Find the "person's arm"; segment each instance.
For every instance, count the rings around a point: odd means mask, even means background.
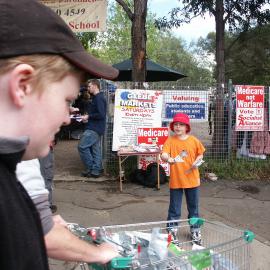
[[[45,236],[45,242],[48,256],[55,259],[69,261],[75,261],[91,263],[99,263],[103,264],[109,262],[113,258],[119,255],[116,249],[111,245],[107,243],[102,244],[98,246],[93,245],[86,242],[80,239],[76,236],[71,233],[68,229],[58,223],[54,223],[53,227]]]
[[[170,157],[171,156],[167,153],[163,152],[160,157],[161,157],[162,161],[167,162],[170,164],[176,163],[175,162],[174,158]]]
[[[97,247],[89,244],[71,233],[65,226],[65,221],[59,216],[53,217],[49,207],[48,192],[45,188],[44,180],[40,171],[39,161],[37,160],[28,161],[20,164],[17,168],[17,174],[18,178],[24,185],[27,191],[30,195],[39,213],[41,221],[46,247],[47,253],[49,257],[61,260],[72,261],[92,262],[105,263],[118,255],[117,251],[110,244],[104,244]],[[39,196],[32,190],[38,186]]]
[[[199,154],[193,163],[194,166],[198,161],[203,159],[203,154],[200,155]]]
[[[197,164],[201,162],[200,161],[203,159],[203,155],[205,151],[205,149],[202,143],[196,138],[195,137],[195,141],[197,150],[197,156],[195,160],[192,165],[192,166],[197,167]]]
[[[95,102],[96,104],[96,111],[94,112],[89,112],[89,119],[101,120],[106,118],[106,101],[104,97],[102,96],[96,96]]]

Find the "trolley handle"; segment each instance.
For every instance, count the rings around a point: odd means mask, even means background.
[[[251,243],[255,237],[255,235],[252,231],[246,230],[245,232],[244,230],[244,236],[243,234],[244,241],[245,239],[247,243]]]

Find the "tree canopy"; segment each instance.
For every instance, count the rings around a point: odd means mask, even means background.
[[[227,78],[231,78],[234,84],[251,84],[264,85],[268,86],[270,83],[270,25],[266,25],[268,26],[257,27],[241,34],[237,36],[234,35],[231,39],[236,40],[235,44],[229,54],[225,56],[226,76]]]
[[[241,32],[246,31],[255,25],[264,25],[270,21],[270,10],[264,6],[269,3],[269,0],[239,0],[235,1],[229,0],[218,0],[214,1],[196,0],[181,0],[182,5],[173,9],[170,13],[171,14],[170,18],[163,17],[156,21],[157,26],[160,28],[170,28],[173,26],[180,26],[181,24],[190,22],[194,17],[203,16],[207,13],[215,17],[216,39],[215,41],[216,70],[217,89],[216,94],[215,125],[213,143],[213,148],[216,153],[224,154],[225,146],[223,143],[224,127],[221,120],[224,118],[224,99],[225,73],[225,25],[227,24],[230,30]]]
[[[146,20],[146,30],[147,34],[146,51],[146,57],[160,64],[168,67],[187,75],[188,77],[181,80],[181,82],[203,83],[211,84],[213,82],[213,78],[211,70],[202,67],[199,62],[189,50],[184,40],[181,39],[175,36],[168,30],[159,30],[155,25],[155,21],[156,15],[149,10]],[[132,39],[130,31],[131,27],[131,22],[126,14],[120,6],[115,3],[112,3],[109,9],[108,27],[106,32],[97,36],[97,54],[105,61],[112,64],[131,58],[131,39]]]
[[[225,83],[224,54],[225,25],[227,24],[230,31],[244,32],[257,25],[263,25],[270,22],[270,14],[269,9],[264,6],[269,3],[269,0],[240,0],[236,1],[226,0],[206,1],[202,0],[182,0],[180,6],[172,9],[169,17],[165,17],[160,18],[156,21],[156,25],[160,28],[167,28],[178,27],[185,23],[189,23],[194,17],[203,16],[207,13],[215,17],[216,27],[216,44],[217,78],[217,83]]]
[[[264,85],[268,86],[270,82],[270,25],[266,25],[264,26],[258,26],[245,32],[239,33],[235,33],[225,32],[225,80],[232,79],[234,84],[251,84]],[[203,56],[206,54],[214,54],[215,50],[215,32],[210,32],[207,37],[198,39],[196,46],[197,53]]]

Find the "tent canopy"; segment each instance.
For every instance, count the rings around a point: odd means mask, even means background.
[[[181,73],[167,67],[163,66],[148,59],[146,59],[146,82],[165,81],[175,81],[182,78],[187,77],[187,76]],[[113,67],[117,68],[119,71],[119,76],[114,80],[119,81],[132,81],[132,61],[130,58],[119,63],[113,65]]]

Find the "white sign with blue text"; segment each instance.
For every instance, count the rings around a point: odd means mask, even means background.
[[[198,121],[203,122],[208,120],[208,91],[201,91],[179,90],[167,90],[162,92],[164,96],[163,117],[164,121],[171,121],[175,114],[180,112],[189,115],[191,121]]]

